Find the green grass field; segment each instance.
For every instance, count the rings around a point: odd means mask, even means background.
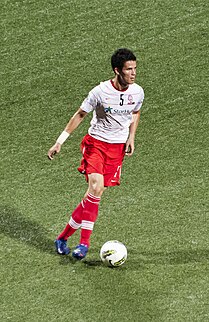
[[[1,291],[0,296],[0,321],[23,322],[107,322],[149,322],[209,322],[209,216],[209,147],[208,66],[209,62],[208,29],[209,21],[207,1],[203,0],[122,1],[50,0],[0,0],[0,62],[1,159],[0,252]],[[51,163],[47,158],[47,152],[92,87],[112,76],[110,57],[114,50],[120,47],[130,47],[138,56],[138,69],[137,82],[145,89],[145,100],[137,133],[135,154],[130,158],[125,158],[121,186],[106,190],[102,200],[99,218],[95,226],[91,248],[85,262],[73,262],[70,256],[60,257],[54,253],[54,239],[64,227],[70,213],[81,199],[86,189],[86,181],[76,170],[80,160],[79,144],[89,125],[90,115],[63,146],[61,154]],[[125,265],[117,269],[105,268],[99,260],[99,251],[104,242],[115,238],[126,244],[128,251],[128,258]],[[77,244],[79,236],[77,232],[70,241],[71,248]]]

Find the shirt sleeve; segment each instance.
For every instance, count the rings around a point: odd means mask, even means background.
[[[140,92],[138,101],[134,109],[134,113],[135,112],[139,111],[143,103],[144,97],[144,91],[141,87],[141,91]]]
[[[86,112],[88,113],[96,109],[96,107],[98,103],[98,98],[96,92],[96,90],[94,89],[90,91],[88,95],[84,100],[81,105],[81,109]]]

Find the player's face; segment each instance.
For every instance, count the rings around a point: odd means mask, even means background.
[[[126,61],[123,66],[122,71],[118,72],[121,79],[124,84],[130,85],[134,83],[135,82],[136,74],[136,61]]]

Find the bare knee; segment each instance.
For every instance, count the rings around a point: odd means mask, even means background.
[[[96,196],[100,197],[102,194],[104,190],[104,186],[99,183],[95,181],[89,188],[90,191],[89,192],[93,194],[95,196]]]
[[[104,184],[104,180],[103,175],[99,174],[90,174],[89,177],[89,185],[88,192],[94,195],[94,196],[101,197],[105,189]]]

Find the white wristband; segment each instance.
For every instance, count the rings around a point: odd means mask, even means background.
[[[64,131],[63,131],[58,138],[56,142],[57,143],[61,144],[62,145],[67,139],[70,135],[68,132]]]

